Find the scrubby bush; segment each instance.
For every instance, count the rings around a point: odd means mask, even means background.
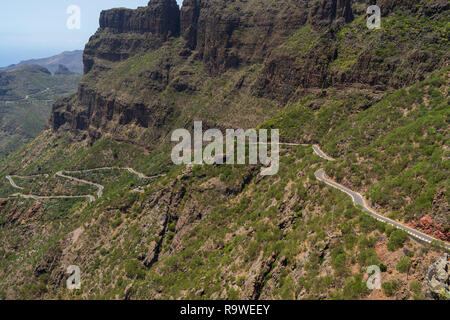
[[[356,244],[358,239],[357,238],[354,234],[350,233],[344,236],[344,240],[345,246],[347,249],[352,249],[355,245]]]
[[[383,264],[380,264],[379,267],[381,272],[386,272],[387,270],[387,266]]]
[[[390,297],[394,295],[398,290],[400,287],[400,283],[396,280],[392,280],[382,284],[382,288],[385,295]]]
[[[119,218],[115,219],[115,220],[111,222],[111,227],[114,229],[121,225],[122,223],[122,219],[120,218]]]
[[[135,279],[145,279],[145,272],[142,268],[139,262],[135,260],[131,260],[125,263],[125,271],[128,278]]]
[[[372,248],[368,248],[361,251],[358,256],[358,261],[361,266],[367,266],[374,265],[378,265],[379,261],[379,259],[374,249]]]
[[[396,266],[397,271],[404,273],[408,272],[409,269],[411,264],[411,260],[409,257],[405,256],[400,260]]]
[[[415,301],[416,300],[424,300],[425,298],[425,296],[422,291],[422,284],[418,281],[411,281],[409,285],[410,290],[413,292]]]
[[[331,254],[331,263],[333,267],[338,275],[343,275],[347,274],[348,270],[346,262],[346,254],[342,248],[338,248],[334,250],[333,250]]]
[[[403,247],[404,243],[409,235],[404,231],[399,229],[395,229],[390,235],[389,242],[387,243],[387,247],[390,251],[394,251],[398,249]]]
[[[359,217],[359,222],[360,228],[364,233],[368,233],[374,230],[376,225],[376,220],[367,214],[361,213]]]
[[[343,299],[353,299],[351,300],[359,299],[367,294],[369,290],[367,287],[366,283],[362,281],[362,276],[360,275],[356,275],[356,276],[346,279],[345,284],[343,290]]]
[[[416,293],[420,293],[422,289],[422,286],[420,282],[414,280],[409,283],[409,287],[412,292],[418,294]]]

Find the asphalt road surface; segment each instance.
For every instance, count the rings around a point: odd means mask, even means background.
[[[386,223],[399,229],[403,230],[409,234],[413,238],[420,242],[424,242],[429,244],[433,241],[438,241],[444,244],[445,248],[450,249],[450,244],[444,242],[440,240],[434,238],[426,234],[404,225],[398,222],[377,213],[371,208],[367,204],[363,196],[359,193],[349,189],[346,187],[328,178],[325,173],[324,169],[320,169],[315,172],[315,177],[319,180],[330,186],[339,190],[349,195],[352,199],[355,205],[360,206],[364,212],[368,213],[371,216],[381,222]],[[325,154],[317,145],[314,145],[313,148],[316,154],[322,158],[331,161],[335,160],[334,159]]]

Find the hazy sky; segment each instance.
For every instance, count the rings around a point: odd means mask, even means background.
[[[24,0],[10,0],[0,2],[0,66],[5,66],[28,59],[47,57],[69,50],[83,49],[85,44],[98,27],[99,15],[101,10],[118,7],[136,8],[140,6],[146,6],[149,0],[42,0],[38,1]],[[71,4],[79,7],[81,11],[81,25],[79,30],[75,29],[71,30],[67,28],[67,21],[70,16],[66,11]],[[180,5],[182,0],[176,0]]]

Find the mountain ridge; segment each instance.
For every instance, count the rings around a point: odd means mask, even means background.
[[[58,69],[60,64],[67,68],[72,72],[80,74],[83,74],[82,53],[84,52],[81,50],[76,50],[74,51],[65,51],[57,55],[45,58],[33,59],[25,60],[18,63],[10,65],[6,67],[0,67],[0,71],[5,70],[16,68],[25,65],[38,65],[47,68],[50,72],[54,74]]]
[[[38,135],[48,124],[48,120],[51,113],[51,106],[58,97],[63,96],[76,90],[80,75],[62,69],[54,75],[45,67],[34,65],[24,65],[18,67],[0,72],[0,158],[4,158],[6,154],[15,150],[24,144],[29,142]]]

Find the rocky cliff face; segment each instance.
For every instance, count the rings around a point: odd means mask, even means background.
[[[405,0],[398,2],[387,0],[377,1],[382,10],[384,29],[380,31],[368,31],[364,19],[369,2],[364,0],[273,1],[269,0],[185,0],[180,11],[175,0],[151,0],[147,7],[135,9],[114,9],[101,12],[99,29],[86,46],[84,53],[85,76],[76,96],[55,103],[51,124],[55,131],[63,126],[84,137],[98,138],[105,132],[118,137],[119,132],[127,132],[127,140],[147,139],[151,136],[167,136],[169,129],[168,119],[175,114],[192,116],[196,111],[189,105],[187,96],[197,101],[212,91],[207,86],[207,81],[215,81],[229,71],[239,78],[233,86],[248,99],[267,99],[278,108],[285,106],[287,102],[305,95],[310,91],[330,88],[363,87],[370,91],[404,87],[423,78],[424,74],[445,63],[445,41],[438,28],[425,34],[406,33],[409,22],[401,16],[394,21],[390,16],[395,10],[406,11],[421,24],[432,18],[439,27],[440,12],[447,9],[441,0],[418,7],[410,5],[420,0]],[[223,106],[209,105],[202,114],[208,117]],[[241,119],[236,115],[233,123],[242,127],[249,124],[248,120]],[[420,43],[415,50],[410,50],[411,38]],[[439,50],[427,50],[432,46],[439,46]],[[237,76],[240,71],[250,74]],[[118,62],[131,61],[125,65]],[[107,84],[116,81],[114,86]]]
[[[197,26],[201,8],[199,0],[185,0],[182,7],[181,12],[180,20],[182,35],[186,42],[187,47],[191,49],[195,49],[197,45],[197,34],[198,28]]]
[[[425,282],[427,289],[427,295],[431,298],[438,300],[448,300],[450,297],[450,256],[446,253],[439,258],[432,264],[428,268],[425,280]]]
[[[261,1],[185,0],[181,12],[174,0],[151,0],[148,6],[134,10],[121,8],[103,11],[100,17],[100,28],[91,38],[84,51],[84,70],[90,81],[83,81],[76,96],[62,100],[55,104],[50,123],[55,131],[64,125],[75,133],[84,132],[81,136],[96,139],[101,135],[100,131],[110,132],[111,128],[136,122],[140,128],[149,128],[161,120],[155,120],[150,115],[154,113],[170,114],[173,108],[167,103],[150,103],[146,101],[131,102],[100,90],[96,83],[120,62],[134,56],[140,56],[156,50],[168,41],[182,35],[184,49],[177,49],[182,63],[187,60],[200,62],[211,77],[215,77],[229,70],[256,63],[264,63],[269,73],[273,70],[272,66],[278,57],[269,59],[276,48],[297,29],[308,23],[319,27],[352,20],[350,0],[335,1],[330,5],[325,0],[315,1],[312,7],[308,1],[280,1],[275,4],[268,0]],[[179,62],[167,59],[139,78],[146,86],[139,85],[139,93],[147,92],[151,96],[169,86],[177,91],[193,91],[195,87],[191,79],[192,72],[184,70],[170,74],[176,68],[183,69]],[[282,96],[280,101],[285,101],[300,83],[314,85],[320,85],[323,77],[317,64],[322,61],[312,58],[315,62],[311,67],[317,75],[317,79],[311,81],[298,79],[297,69],[292,67],[292,77],[284,76],[280,84],[274,85],[278,80],[267,76],[269,82],[256,85],[253,90],[258,97],[271,97]],[[289,67],[290,57],[279,72]],[[112,119],[116,120],[116,124],[111,124]]]
[[[275,6],[269,1],[234,1],[230,3],[218,0],[185,0],[181,12],[181,28],[183,37],[191,49],[197,49],[200,56],[212,74],[218,74],[232,67],[236,67],[242,63],[261,62],[270,55],[271,49],[279,45],[283,38],[291,34],[296,29],[308,23],[320,27],[342,22],[351,22],[353,18],[351,0],[315,1],[299,1],[293,2],[281,1]]]
[[[100,17],[100,29],[104,31],[107,28],[109,32],[118,33],[125,33],[129,32],[142,33],[150,33],[155,36],[164,39],[171,35],[173,36],[177,36],[179,32],[179,8],[175,1],[157,0],[153,0],[149,2],[148,7],[139,8],[136,10],[122,8],[102,11]]]
[[[350,0],[334,0],[330,1],[318,1],[313,3],[312,8],[309,15],[309,19],[313,24],[322,25],[328,25],[332,24],[335,20],[340,21],[350,22],[353,20],[352,1]]]
[[[102,11],[99,19],[100,27],[96,34],[92,36],[85,49],[83,57],[84,63],[84,72],[88,73],[96,64],[101,70],[105,65],[104,61],[109,62],[115,62],[129,58],[131,56],[157,48],[171,37],[178,37],[180,30],[180,10],[175,0],[151,0],[147,7],[142,7],[135,10],[121,8]]]
[[[212,74],[216,74],[237,66],[242,62],[262,61],[270,53],[267,49],[280,43],[283,37],[292,33],[292,31],[308,22],[313,25],[322,27],[342,22],[351,22],[353,18],[351,0],[315,1],[312,4],[308,1],[290,2],[282,1],[272,9],[267,10],[271,5],[270,1],[234,1],[229,3],[221,0],[186,0],[180,12],[175,0],[151,0],[148,6],[134,10],[121,8],[103,11],[100,17],[100,28],[86,46],[84,55],[85,73],[91,70],[98,60],[117,61],[123,60],[133,55],[157,48],[171,36],[176,37],[181,32],[189,48],[193,50],[197,49],[199,56],[205,63]]]

